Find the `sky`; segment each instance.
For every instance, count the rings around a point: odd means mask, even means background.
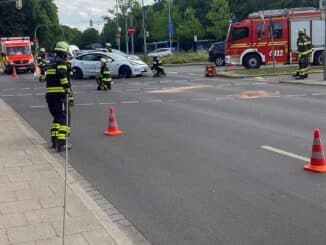
[[[116,0],[69,0],[71,1],[63,0],[54,0],[54,3],[57,5],[58,9],[59,20],[60,24],[66,25],[73,28],[76,28],[82,31],[90,27],[90,19],[94,20],[93,21],[93,27],[101,31],[104,24],[102,16],[108,16],[108,9],[115,9]],[[151,0],[144,0],[145,5],[151,4],[155,1]],[[138,1],[141,3],[141,0]]]

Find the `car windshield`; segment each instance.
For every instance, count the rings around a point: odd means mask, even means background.
[[[19,55],[26,54],[24,55],[31,54],[31,50],[30,47],[26,46],[18,46],[14,47],[8,47],[7,50],[7,55],[11,56],[14,55]]]
[[[127,54],[119,50],[113,49],[112,52],[113,53],[123,56],[129,56]]]

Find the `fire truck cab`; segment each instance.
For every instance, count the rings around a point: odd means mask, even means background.
[[[2,64],[6,73],[12,73],[14,65],[16,70],[30,71],[34,72],[35,68],[33,55],[31,49],[30,37],[4,37],[0,39],[0,53],[2,56]]]
[[[321,65],[323,61],[323,55],[325,35],[325,27],[324,23],[321,19],[321,14],[316,8],[298,8],[296,9],[290,9],[268,10],[261,11],[249,14],[248,18],[240,22],[234,22],[230,23],[229,30],[226,41],[226,56],[225,58],[226,64],[242,65],[249,69],[259,68],[263,64],[276,64],[297,63],[297,33],[300,28],[305,29],[307,34],[312,38],[313,53],[311,58],[315,64]]]

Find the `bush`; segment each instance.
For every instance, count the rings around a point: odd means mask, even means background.
[[[201,62],[207,62],[208,60],[208,55],[207,51],[202,51],[198,52],[181,52],[165,57],[161,58],[163,64],[180,64],[184,63]],[[142,60],[148,64],[151,64],[152,62],[152,57],[145,56],[141,56]]]

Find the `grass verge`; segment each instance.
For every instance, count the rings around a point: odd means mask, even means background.
[[[229,77],[243,77],[260,76],[264,76],[285,75],[289,75],[293,74],[298,70],[298,66],[287,66],[283,67],[279,67],[273,68],[272,67],[256,69],[246,69],[232,70],[220,72],[218,74]],[[310,73],[318,73],[323,72],[323,67],[321,66],[311,66]]]
[[[207,51],[202,51],[198,52],[181,52],[165,57],[161,58],[163,64],[182,64],[198,62],[208,62],[208,55]],[[141,59],[148,64],[152,64],[152,57],[145,56],[141,56]]]

